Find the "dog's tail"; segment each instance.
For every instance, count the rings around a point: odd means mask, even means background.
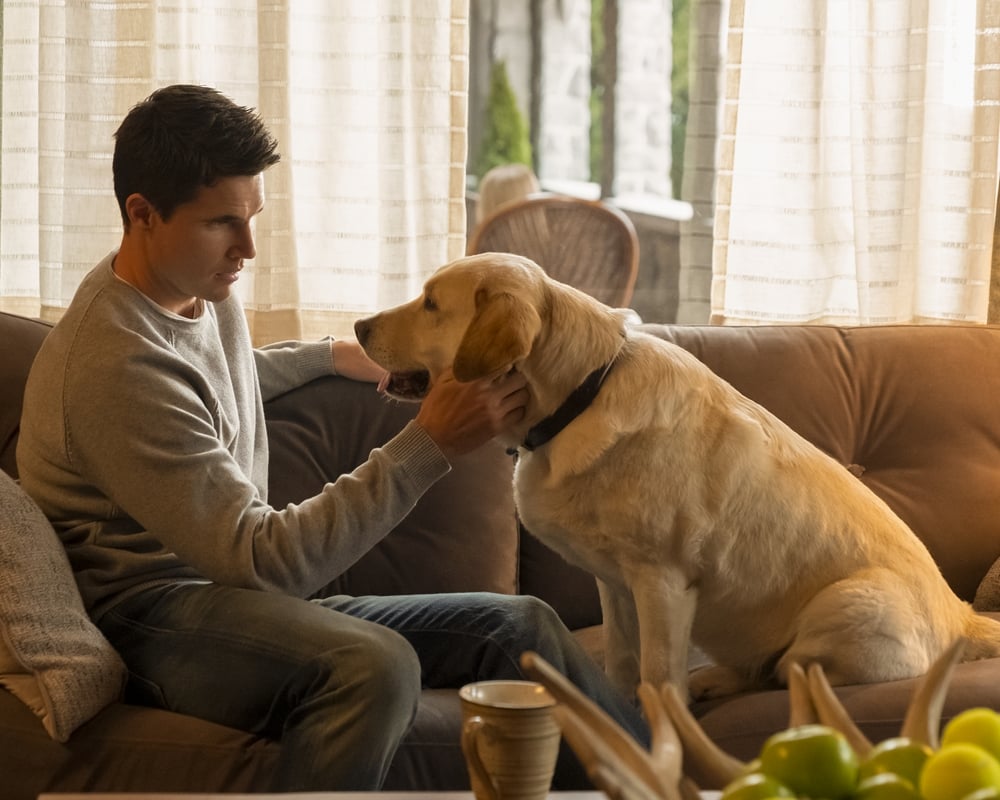
[[[1000,656],[1000,621],[982,614],[973,612],[968,615],[965,634],[967,641],[963,655],[962,660],[969,661]]]

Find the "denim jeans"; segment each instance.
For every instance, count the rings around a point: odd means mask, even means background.
[[[550,607],[534,597],[479,593],[373,597],[336,596],[309,601],[272,593],[207,584],[183,583],[151,588],[118,604],[99,620],[99,626],[127,663],[130,673],[128,692],[130,701],[161,707],[282,741],[281,757],[273,791],[372,790],[380,787],[393,756],[413,719],[422,687],[449,689],[474,680],[523,678],[518,659],[524,650],[535,650],[590,697],[644,745],[649,732],[636,706],[616,692],[594,661],[584,652]],[[565,751],[560,759],[560,770],[579,773],[579,764]]]

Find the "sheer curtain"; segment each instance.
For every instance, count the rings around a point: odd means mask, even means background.
[[[987,322],[991,324],[1000,324],[1000,197],[998,197],[997,207],[998,211],[994,226],[994,235],[992,256],[990,290]]]
[[[692,205],[691,219],[680,222],[679,283],[679,302],[676,321],[683,324],[703,324],[709,321],[711,309],[712,263],[714,245],[714,222],[719,151],[717,146],[722,124],[721,109],[725,88],[724,84],[726,45],[730,0],[690,0],[689,62],[689,107],[684,150],[681,197]]]
[[[431,269],[464,252],[468,0],[268,0],[170,0],[166,2],[116,3],[71,0],[61,3],[7,3],[3,9],[2,164],[0,196],[0,309],[56,319],[85,273],[118,242],[122,230],[112,190],[111,157],[114,130],[129,107],[159,86],[180,81],[213,85],[242,104],[256,107],[279,138],[282,161],[266,173],[267,205],[257,224],[258,254],[239,284],[257,343],[286,338],[349,334],[355,317],[413,296]]]
[[[721,134],[712,156],[718,170],[710,203],[714,216],[710,318],[717,323],[803,322],[853,324],[986,321],[990,289],[991,249],[995,213],[1000,82],[1000,2],[994,0],[933,1],[893,0],[730,0],[727,46],[719,85],[724,97],[717,108]]]

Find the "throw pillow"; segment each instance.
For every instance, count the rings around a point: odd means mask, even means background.
[[[1000,558],[992,564],[992,565],[980,583],[974,598],[973,607],[975,611],[1000,611]]]
[[[52,526],[35,503],[12,478],[0,470],[0,684],[14,694],[38,716],[51,738],[64,743],[74,730],[120,696],[127,673],[122,660],[86,614],[65,552]]]

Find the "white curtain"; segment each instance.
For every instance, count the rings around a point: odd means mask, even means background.
[[[1000,103],[1000,3],[995,0],[731,0],[715,186],[711,302],[712,321],[725,324],[794,323],[984,322],[987,315],[997,179],[997,150]]]
[[[713,235],[718,165],[718,143],[722,120],[721,113],[724,84],[726,41],[730,0],[690,0],[689,62],[689,106],[685,140],[681,195],[692,207],[692,217],[680,223],[679,282],[679,298],[677,322],[683,324],[703,324],[709,321],[711,306]]]
[[[998,197],[997,207],[998,213],[994,223],[993,245],[987,322],[991,324],[1000,324],[1000,197]]]
[[[464,251],[468,0],[176,0],[136,3],[68,0],[58,3],[7,3],[3,9],[2,186],[0,193],[0,309],[57,319],[87,270],[120,241],[121,227],[112,189],[111,160],[114,130],[129,108],[159,86],[180,81],[213,85],[244,105],[256,107],[279,139],[282,161],[266,173],[267,205],[257,224],[258,255],[240,286],[257,343],[284,338],[350,334],[352,320],[377,308],[411,298],[432,269]]]

